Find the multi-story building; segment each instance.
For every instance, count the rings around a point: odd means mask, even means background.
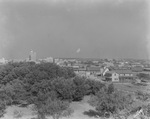
[[[108,71],[105,75],[105,81],[119,82],[119,74],[114,71]]]
[[[37,62],[36,61],[36,52],[33,52],[31,49],[29,56],[29,61]]]
[[[134,79],[138,78],[136,77],[136,73],[132,72],[132,70],[112,70],[114,71],[110,71],[106,72],[105,77],[105,79],[111,81],[126,82],[130,82],[134,81]]]

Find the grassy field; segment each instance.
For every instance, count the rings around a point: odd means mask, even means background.
[[[133,93],[137,91],[141,91],[146,93],[150,93],[150,84],[147,84],[147,86],[137,85],[136,85],[129,83],[114,83],[115,88],[116,88],[123,91],[132,92],[130,93],[134,92]]]

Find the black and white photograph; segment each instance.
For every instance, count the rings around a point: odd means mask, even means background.
[[[0,0],[0,119],[150,119],[150,0]]]

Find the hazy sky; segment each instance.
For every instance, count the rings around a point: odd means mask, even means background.
[[[24,58],[28,57],[29,52],[31,49],[38,53],[37,54],[38,58],[43,58],[51,56],[54,57],[75,57],[108,58],[148,58],[147,44],[148,24],[148,8],[146,0],[0,0],[0,57],[11,58]]]

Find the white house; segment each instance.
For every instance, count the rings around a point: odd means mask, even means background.
[[[109,71],[107,72],[106,72],[104,76],[105,76],[105,79],[106,81],[119,82],[119,74],[114,71]]]

